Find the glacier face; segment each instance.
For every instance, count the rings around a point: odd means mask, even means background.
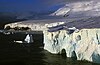
[[[44,35],[44,49],[49,51],[50,52],[54,54],[61,54],[63,49],[66,51],[66,55],[67,57],[71,57],[76,56],[77,58],[77,60],[85,60],[96,63],[100,63],[100,29],[95,28],[93,29],[83,29],[79,30],[75,29],[76,30],[72,32],[74,33],[68,33],[70,32],[70,28],[69,30],[65,29],[60,30],[51,32],[48,32],[48,30],[45,30],[43,31]]]

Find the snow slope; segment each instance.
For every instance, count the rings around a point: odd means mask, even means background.
[[[78,2],[67,4],[63,7],[58,9],[58,10],[51,14],[53,16],[63,16],[68,15],[72,17],[79,16],[100,16],[100,2],[95,0],[96,1],[88,1]]]

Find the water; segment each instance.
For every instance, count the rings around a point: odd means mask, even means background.
[[[61,55],[56,55],[52,54],[47,51],[43,49],[43,42],[42,44],[43,40],[43,35],[41,34],[37,34],[33,35],[35,40],[34,39],[34,43],[28,44],[22,44],[14,43],[13,40],[23,40],[23,38],[24,38],[26,34],[19,33],[7,35],[5,35],[1,33],[0,34],[0,65],[100,65],[98,64],[91,63],[84,61],[78,61],[73,58],[66,58],[65,56]]]

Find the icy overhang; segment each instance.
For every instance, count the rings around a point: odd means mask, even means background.
[[[78,61],[79,60],[85,60],[96,63],[100,63],[100,28],[94,28],[78,29],[74,27],[70,28],[69,29],[66,25],[62,24],[60,25],[47,27],[47,28],[48,29],[43,31],[44,37],[44,49],[50,52],[50,53],[57,54],[62,54],[62,50],[65,50],[66,54],[66,57],[76,57]],[[52,24],[48,24],[48,26],[50,25]]]

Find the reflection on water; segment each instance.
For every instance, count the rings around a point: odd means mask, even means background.
[[[21,34],[7,35],[0,34],[0,65],[95,65],[92,63],[80,61],[78,61],[73,58],[67,58],[64,56],[60,55],[56,55],[52,54],[47,51],[46,52],[43,48],[42,40],[43,41],[41,38],[42,38],[42,35],[33,35],[35,40],[34,43],[30,44],[19,44],[12,42],[15,38],[16,39],[21,40],[24,36],[25,38],[25,34]],[[97,65],[99,64],[94,64]]]

